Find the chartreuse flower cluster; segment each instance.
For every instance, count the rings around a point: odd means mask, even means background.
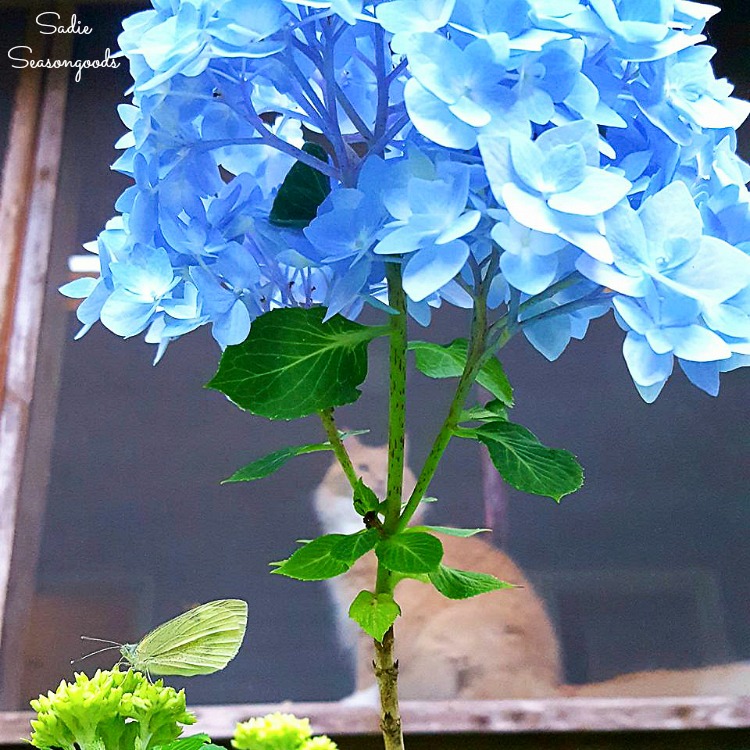
[[[337,750],[337,745],[325,735],[313,737],[308,719],[299,719],[293,715],[276,712],[263,717],[250,719],[237,725],[231,744],[237,750]]]
[[[656,398],[677,362],[694,385],[715,396],[720,373],[748,363],[750,356],[750,170],[736,154],[736,130],[750,110],[713,71],[704,28],[718,8],[689,0],[152,0],[153,7],[125,19],[119,42],[133,75],[132,102],[119,108],[128,131],[116,145],[124,151],[113,167],[134,180],[115,205],[118,212],[90,247],[101,259],[101,278],[76,280],[63,293],[85,299],[77,312],[85,331],[98,321],[125,338],[142,333],[161,357],[168,342],[206,323],[222,348],[243,342],[255,320],[274,308],[323,306],[327,316],[357,317],[365,305],[386,306],[386,267],[399,266],[410,316],[427,325],[431,309],[444,303],[471,308],[480,297],[502,317],[506,335],[522,332],[543,355],[554,360],[573,338],[583,338],[590,320],[611,311],[624,332],[623,353],[636,387],[647,402]]]
[[[63,750],[147,750],[168,745],[178,738],[184,726],[194,724],[196,717],[186,709],[184,692],[163,685],[161,679],[152,685],[142,673],[130,670],[122,673],[116,668],[108,671],[98,671],[91,679],[82,673],[76,674],[73,682],[62,681],[56,691],[31,701],[31,706],[38,716],[32,720],[31,744],[40,749],[59,748]]]

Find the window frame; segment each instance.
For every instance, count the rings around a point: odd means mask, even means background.
[[[0,620],[0,745],[14,745],[27,732],[31,712],[6,710],[17,706],[22,652],[20,644],[29,611],[44,512],[59,379],[65,304],[56,292],[57,282],[64,279],[64,264],[50,257],[52,232],[73,239],[72,212],[63,210],[76,197],[57,195],[57,178],[63,157],[62,144],[69,70],[22,70],[17,84],[0,196],[0,256],[11,259],[0,271],[0,336]],[[531,732],[579,732],[639,730],[673,730],[750,727],[750,697],[707,697],[616,699],[558,698],[549,700],[404,702],[404,722],[413,734],[465,733],[480,734]],[[198,728],[217,739],[230,738],[235,722],[277,709],[309,717],[316,732],[359,737],[379,734],[376,710],[333,703],[285,703],[273,704],[197,706]],[[49,41],[51,58],[65,58],[71,53],[72,35],[56,35]],[[37,8],[31,0],[16,0],[9,5],[28,8],[27,29],[32,28]],[[72,14],[74,5],[56,6],[60,13]]]
[[[0,238],[0,252],[9,259],[0,276],[3,305],[0,320],[0,513],[0,707],[16,706],[22,635],[32,591],[43,517],[57,398],[62,332],[59,305],[49,303],[55,292],[48,283],[52,229],[63,234],[70,225],[55,213],[68,80],[67,70],[22,69],[15,94],[4,167],[0,211],[3,229]],[[72,43],[70,35],[55,35],[41,52],[56,59],[69,57]],[[33,9],[26,20],[28,38],[34,21]]]

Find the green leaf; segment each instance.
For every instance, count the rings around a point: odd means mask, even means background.
[[[220,483],[224,484],[257,480],[270,475],[282,467],[293,457],[319,451],[332,450],[331,442],[327,442],[282,448],[254,461],[240,469]],[[339,432],[339,437],[344,441],[347,437],[367,433],[366,429],[357,431]]]
[[[367,346],[370,340],[384,333],[384,328],[363,326],[337,315],[324,323],[325,308],[283,308],[267,312],[254,321],[247,339],[239,345],[227,347],[221,358],[218,371],[205,387],[222,392],[239,407],[254,414],[274,419],[295,419],[321,410],[354,402],[361,395],[357,387],[363,382],[367,373]]]
[[[369,512],[378,510],[381,502],[373,490],[364,484],[363,480],[359,478],[354,488],[353,499],[354,508],[357,513],[362,516]]]
[[[299,580],[321,580],[331,578],[346,572],[352,565],[338,556],[334,551],[346,536],[341,534],[330,534],[322,536],[307,543],[302,547],[294,552],[289,558],[281,562],[271,564],[277,566],[271,573],[282,575]]]
[[[318,443],[299,446],[282,448],[254,461],[240,469],[228,478],[222,481],[222,484],[257,480],[266,477],[278,470],[292,458],[296,456],[332,448],[329,443]]]
[[[154,748],[154,750],[226,750],[220,746],[211,743],[211,738],[206,734],[197,734],[186,737],[180,738],[164,745],[160,745]]]
[[[490,574],[456,569],[441,564],[438,569],[429,573],[430,580],[438,591],[449,599],[466,599],[485,592],[502,589],[515,588],[514,585],[503,581]]]
[[[468,342],[464,339],[457,339],[447,345],[440,345],[432,343],[417,341],[409,342],[408,349],[415,351],[416,366],[419,371],[431,378],[449,378],[460,377],[466,363],[468,348]],[[500,362],[493,356],[482,368],[477,377],[477,382],[508,407],[513,405],[513,391]]]
[[[491,532],[491,529],[483,528],[466,529],[450,527],[427,525],[422,525],[411,527],[411,531],[424,531],[438,533],[454,537],[467,538],[480,533]]]
[[[337,558],[347,563],[351,566],[355,561],[375,547],[379,538],[378,532],[374,529],[363,530],[354,534],[346,535],[333,547],[332,554]]]
[[[455,432],[456,436],[477,439],[486,445],[493,463],[503,478],[515,488],[524,492],[551,497],[558,502],[562,497],[579,489],[583,482],[583,470],[573,454],[565,450],[549,448],[541,444],[531,432],[520,425],[505,421],[495,421],[474,429],[459,428]]]
[[[330,179],[319,171],[301,162],[297,161],[291,168],[284,179],[275,197],[269,217],[270,223],[278,226],[304,228],[316,217],[318,208],[331,191]],[[313,143],[305,143],[302,150],[325,163],[329,162],[327,154],[321,146]]]
[[[349,610],[349,617],[359,624],[366,633],[380,642],[387,631],[393,624],[402,611],[391,595],[386,593],[376,594],[363,590],[357,596],[352,603]]]
[[[475,406],[462,412],[460,418],[459,422],[482,421],[507,420],[508,417],[506,408],[499,400],[495,399],[490,401],[484,406]]]
[[[409,574],[428,573],[436,569],[443,555],[443,546],[439,539],[425,532],[407,530],[382,540],[376,546],[376,554],[381,563],[389,570],[399,573]]]

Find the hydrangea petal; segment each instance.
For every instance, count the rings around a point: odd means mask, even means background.
[[[471,210],[464,213],[435,239],[435,244],[444,244],[464,236],[476,228],[481,218],[481,212],[476,210]]]
[[[534,195],[520,188],[512,182],[508,182],[503,186],[501,193],[504,204],[513,218],[520,223],[532,229],[551,234],[559,233],[559,223],[553,213],[542,198]]]
[[[422,86],[416,79],[412,78],[407,83],[404,89],[404,100],[413,124],[422,135],[441,146],[466,150],[473,148],[476,144],[476,131],[453,114],[445,103]]]
[[[712,396],[717,396],[720,388],[720,367],[718,362],[697,362],[686,360],[678,360],[681,368],[691,383],[705,392]]]
[[[543,167],[543,182],[545,191],[559,193],[566,193],[580,184],[585,178],[586,157],[582,146],[576,143],[552,147],[546,155]]]
[[[648,289],[648,280],[644,275],[632,276],[626,275],[613,266],[596,260],[588,255],[581,255],[576,261],[576,269],[585,276],[603,287],[611,289],[631,297],[641,297],[645,295]]]
[[[510,138],[510,153],[514,171],[526,186],[538,192],[544,192],[547,188],[544,171],[544,157],[537,144],[525,138],[518,136]]]
[[[65,284],[58,289],[60,293],[69,298],[82,298],[87,297],[91,294],[98,283],[98,278],[88,276],[79,278]]]
[[[532,295],[540,293],[549,287],[556,277],[558,265],[557,259],[549,255],[536,255],[532,253],[526,253],[522,255],[506,252],[500,257],[500,267],[508,282],[517,289],[527,294]]]
[[[669,354],[656,354],[649,345],[645,337],[630,331],[623,342],[623,354],[631,376],[636,384],[642,386],[653,386],[664,383],[671,374],[673,367],[673,356]]]
[[[719,239],[711,237],[703,237],[699,251],[687,262],[670,272],[669,276],[663,275],[659,277],[660,281],[671,288],[684,294],[709,303],[722,302],[747,287],[750,282],[750,257],[740,250]]]
[[[565,192],[556,192],[548,198],[548,205],[553,209],[567,213],[585,216],[592,216],[607,211],[627,195],[631,187],[631,183],[625,178],[615,173],[599,169],[590,168],[584,180],[577,186]]]
[[[699,325],[695,324],[678,328],[667,328],[663,330],[664,337],[671,342],[674,354],[679,358],[698,362],[705,362],[729,358],[732,352],[730,348],[720,336]]]
[[[327,311],[324,317],[324,322],[340,312],[350,305],[366,284],[371,270],[372,264],[368,258],[363,258],[352,264],[347,273],[336,280],[332,287],[327,306]]]
[[[460,239],[449,243],[441,245],[432,245],[421,250],[412,256],[404,268],[403,277],[403,286],[405,291],[410,298],[418,303],[447,283],[457,275],[463,267],[469,256],[469,246]]]
[[[143,302],[141,297],[122,288],[114,290],[102,307],[100,314],[101,321],[104,326],[117,335],[125,337],[132,336],[144,331],[156,309],[156,303]]]
[[[380,3],[376,8],[376,17],[385,30],[393,33],[406,32],[434,32],[446,25],[450,19],[456,0],[391,0],[390,2]]]
[[[409,35],[407,50],[410,72],[424,87],[444,102],[450,104],[456,103],[461,97],[464,91],[463,80],[466,74],[466,65],[461,51],[455,44],[444,37],[431,33],[415,33]]]
[[[702,219],[688,188],[683,182],[674,182],[648,198],[643,204],[638,213],[643,225],[645,235],[652,246],[661,248],[670,245],[674,247],[679,243],[683,245],[688,253],[697,250],[703,230]]]
[[[239,299],[230,307],[229,311],[215,321],[212,327],[212,334],[216,341],[224,348],[227,346],[240,344],[246,339],[250,329],[250,316],[247,308],[243,302]]]
[[[524,334],[528,341],[549,361],[555,361],[564,351],[571,339],[571,324],[568,316],[560,316],[537,322],[524,328]]]
[[[704,306],[703,317],[707,325],[712,329],[728,336],[750,339],[750,311],[745,311],[729,303],[715,305]]]

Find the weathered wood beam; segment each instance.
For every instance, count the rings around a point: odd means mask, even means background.
[[[0,265],[0,405],[4,397],[9,340],[15,305],[15,296],[24,234],[26,226],[26,213],[31,183],[41,98],[43,73],[41,69],[26,68],[19,75],[15,96],[0,184],[0,253],[3,261]],[[26,32],[26,45],[37,38],[32,17],[28,18]]]
[[[40,342],[43,337],[43,310],[48,288],[47,280],[69,73],[67,69],[47,70],[42,82],[31,157],[17,163],[29,185],[26,197],[17,197],[16,220],[20,227],[10,239],[18,244],[1,248],[14,258],[13,273],[8,284],[11,299],[7,339],[4,343],[2,360],[3,396],[0,402],[0,708],[13,709],[18,708],[20,677],[23,661],[23,632],[33,590],[37,554],[45,504],[53,421],[48,418],[56,402],[56,387],[51,383],[41,383],[43,370],[53,371],[56,359],[40,355]],[[69,57],[72,43],[70,35],[55,35],[49,55],[57,60]],[[33,410],[49,413],[41,431],[29,432]],[[18,156],[21,146],[10,142],[7,154]],[[23,128],[19,128],[22,147],[31,136]],[[32,115],[30,102],[24,102],[25,109]],[[71,12],[60,7],[61,15]]]
[[[545,700],[483,701],[403,701],[402,714],[410,735],[495,734],[539,732],[575,733],[581,732],[673,731],[744,728],[750,726],[750,697],[687,697],[683,698],[616,698],[606,699],[566,698]],[[379,734],[377,713],[375,708],[344,706],[338,703],[287,703],[277,704],[222,705],[192,707],[199,720],[187,733],[205,732],[218,742],[232,737],[236,723],[279,710],[309,719],[314,733],[352,737]],[[0,714],[0,744],[17,744],[20,737],[28,737],[30,712]]]

